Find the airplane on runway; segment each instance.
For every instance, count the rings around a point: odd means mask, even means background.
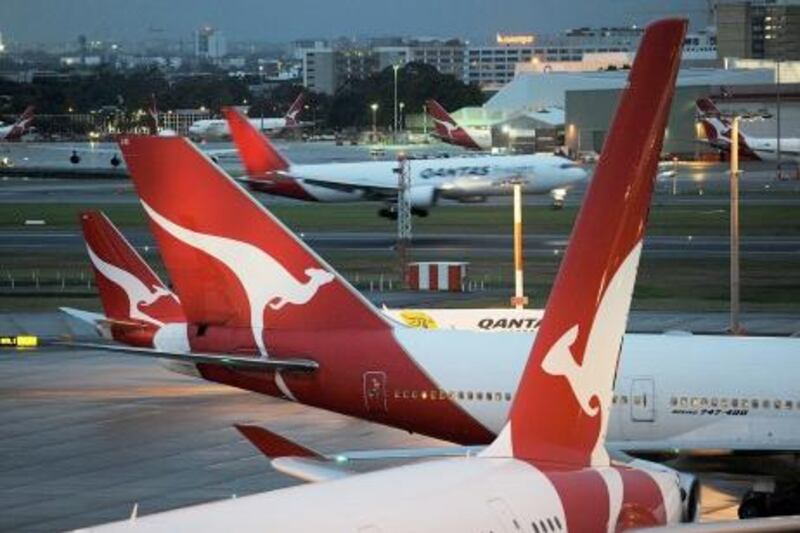
[[[439,103],[432,99],[430,99],[425,102],[427,112],[431,117],[434,122],[435,130],[434,135],[444,142],[450,144],[461,146],[469,150],[480,150],[484,151],[491,150],[492,146],[492,139],[491,130],[487,128],[466,128],[459,125],[447,112]]]
[[[255,191],[312,202],[335,202],[376,201],[388,204],[378,212],[382,217],[395,218],[398,192],[398,163],[391,161],[370,161],[351,163],[307,164],[293,164],[276,149],[267,137],[257,130],[247,118],[234,108],[227,108],[223,110],[229,123],[233,141],[238,149],[247,175],[239,180]],[[491,156],[487,155],[430,159],[408,159],[411,176],[410,198],[412,213],[424,217],[439,199],[450,199],[465,203],[485,201],[488,196],[503,196],[512,194],[511,180],[521,181],[526,194],[551,194],[556,205],[562,205],[569,187],[587,177],[586,171],[574,162],[564,157],[551,154],[539,153],[528,155]]]
[[[679,472],[654,465],[612,463],[604,445],[614,377],[635,281],[661,144],[674,86],[686,21],[666,20],[647,27],[600,164],[588,192],[550,298],[538,336],[525,355],[526,363],[508,419],[498,437],[476,457],[433,461],[161,513],[112,524],[97,530],[179,530],[191,528],[249,530],[303,531],[523,531],[616,531],[638,527],[670,525],[693,519]],[[185,203],[216,201],[238,211],[242,219],[225,222],[215,218],[200,230],[187,227],[190,217],[182,208],[167,209],[168,197],[186,187],[183,179],[171,180],[159,196],[153,171],[166,154],[189,156],[196,149],[182,141],[123,137],[120,142],[167,262],[193,253],[196,261],[212,264],[240,284],[227,316],[246,318],[262,359],[285,358],[280,349],[294,345],[300,353],[320,354],[337,352],[332,336],[344,332],[352,350],[358,345],[369,348],[376,363],[386,351],[394,352],[399,339],[388,331],[385,323],[340,279],[261,208],[261,217],[240,222],[260,207],[214,167],[196,177],[209,179]],[[468,358],[472,348],[450,340],[434,348],[440,358],[451,351]],[[186,271],[173,278],[179,290],[194,282]],[[199,302],[183,300],[184,309],[190,318]],[[266,309],[271,326],[265,338],[261,326]],[[197,165],[186,159],[168,159],[188,169]],[[382,398],[373,395],[366,400],[380,410]],[[628,134],[639,119],[644,123],[635,136]],[[265,275],[281,291],[266,290]],[[307,310],[306,321],[299,321],[298,310]],[[242,268],[251,259],[259,268]],[[284,246],[275,250],[268,243],[276,241]]]
[[[252,118],[246,119],[252,127],[260,131],[275,134],[302,126],[297,119],[302,110],[305,99],[305,92],[300,92],[285,115],[282,117]],[[188,130],[190,137],[206,139],[209,138],[227,138],[232,134],[227,120],[221,119],[205,119],[196,121],[190,126]]]
[[[713,146],[726,152],[730,151],[731,143],[731,124],[730,119],[722,115],[718,109],[709,98],[701,98],[695,101],[708,142]],[[753,159],[767,161],[777,161],[777,150],[778,144],[776,138],[756,137],[743,133],[740,128],[739,135],[739,150],[741,155]],[[781,154],[782,160],[800,162],[800,138],[789,138],[783,137],[780,141]]]
[[[32,105],[27,107],[14,124],[0,126],[0,142],[4,142],[19,141],[29,128],[34,118],[34,111],[35,109]]]
[[[146,158],[125,144],[132,172],[167,264],[178,289],[188,321],[173,346],[191,346],[191,357],[183,357],[185,350],[138,350],[139,355],[174,358],[192,364],[205,379],[282,397],[465,444],[487,443],[501,428],[533,337],[526,335],[499,334],[493,339],[463,331],[418,332],[388,321],[230,179],[189,144],[176,142],[152,145],[157,157]],[[767,366],[762,358],[754,365],[750,359],[754,345],[734,339],[709,339],[704,343],[693,337],[641,336],[654,357],[650,364],[669,364],[688,373],[661,385],[643,378],[653,375],[638,367],[617,395],[620,418],[619,438],[625,448],[625,424],[654,429],[663,418],[663,433],[651,443],[651,450],[681,447],[691,450],[714,448],[797,451],[794,409],[763,408],[762,399],[777,396],[783,402],[793,395],[793,383],[781,381],[792,367],[796,345],[789,339],[770,339],[768,352],[775,359]],[[719,354],[737,352],[743,355],[723,382],[709,384],[708,373],[719,366]],[[739,409],[742,397],[761,398],[758,408]],[[706,429],[723,421],[735,437]],[[782,370],[778,375],[755,377],[754,368]],[[765,421],[758,432],[751,434],[752,421],[763,416]],[[162,167],[161,160],[181,162],[174,170]],[[500,365],[486,354],[502,354],[507,364]],[[365,342],[353,343],[352,334],[363,331]],[[123,143],[144,144],[146,139],[124,138]],[[447,348],[455,344],[464,347],[458,354]],[[228,245],[237,250],[233,257],[224,248]],[[192,213],[203,212],[201,220]]]

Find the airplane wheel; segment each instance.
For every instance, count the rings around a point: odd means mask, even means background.
[[[767,515],[766,510],[766,495],[749,491],[742,499],[742,501],[738,509],[738,518],[743,519],[763,517]]]
[[[386,218],[390,220],[397,220],[397,213],[396,211],[389,208],[383,208],[378,211],[378,215],[383,218]]]

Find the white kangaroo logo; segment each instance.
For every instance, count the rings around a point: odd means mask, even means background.
[[[104,276],[124,290],[128,298],[129,304],[129,317],[147,322],[162,327],[164,323],[146,314],[139,309],[139,305],[150,305],[163,296],[175,297],[170,291],[161,286],[149,287],[138,278],[127,271],[104,261],[94,253],[87,243],[87,249],[91,262]]]
[[[433,120],[438,124],[442,126],[446,129],[447,135],[449,138],[453,138],[454,132],[460,129],[457,125],[448,120],[439,119],[434,117]]]
[[[266,357],[267,353],[263,338],[263,315],[265,307],[269,305],[270,309],[279,310],[288,304],[303,305],[313,298],[321,286],[334,281],[334,275],[323,269],[309,268],[304,271],[310,280],[302,284],[282,265],[267,253],[253,245],[228,238],[200,233],[177,225],[159,214],[142,200],[143,208],[156,223],[175,238],[202,251],[220,261],[234,273],[244,289],[247,296],[250,310],[250,324],[254,339],[262,356]]]
[[[541,363],[541,368],[548,374],[566,378],[576,399],[585,413],[591,417],[601,414],[601,425],[593,451],[593,457],[606,457],[603,445],[608,422],[607,414],[613,392],[613,381],[626,324],[642,245],[640,240],[633,248],[614,274],[604,292],[594,317],[584,351],[584,357],[580,366],[575,360],[570,349],[579,335],[579,325],[572,326],[553,344]]]

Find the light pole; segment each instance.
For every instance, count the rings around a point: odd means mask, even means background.
[[[395,135],[397,131],[398,123],[398,73],[400,66],[397,64],[393,65],[394,83],[394,98],[393,111],[394,115],[393,124],[393,135]]]
[[[427,108],[425,104],[422,105],[423,117],[423,136],[425,140],[424,142],[427,142]]]
[[[405,103],[400,101],[399,106],[399,120],[398,124],[401,131],[404,131],[405,127],[404,120],[405,116],[404,113]]]
[[[739,116],[734,116],[732,120],[731,137],[730,206],[730,329],[732,334],[737,335],[741,333],[739,321],[740,293],[739,244],[739,167],[738,163],[739,155]]]
[[[372,111],[372,130],[373,142],[376,142],[377,136],[377,122],[376,120],[378,107],[379,107],[377,103],[372,103],[370,107]]]
[[[781,148],[781,79],[780,75],[781,69],[781,60],[779,57],[776,61],[776,138],[776,150],[777,170],[778,180],[782,179],[781,161],[782,157]]]
[[[512,306],[517,310],[522,310],[528,302],[528,298],[524,296],[523,269],[522,242],[522,184],[519,179],[515,179],[512,183],[513,189],[513,234],[514,256],[515,282],[515,291],[514,295],[511,299]]]

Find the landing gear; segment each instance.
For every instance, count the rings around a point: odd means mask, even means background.
[[[110,163],[113,168],[117,168],[121,165],[121,161],[117,154],[114,154],[112,158],[110,159]]]
[[[787,485],[774,485],[771,490],[764,490],[757,486],[745,494],[738,509],[738,516],[742,519],[775,516],[795,515],[800,513],[800,485],[795,484]]]
[[[76,165],[81,162],[81,158],[78,154],[76,150],[72,150],[72,152],[69,158],[70,163],[74,164],[72,165]]]
[[[397,220],[398,215],[396,206],[392,205],[392,206],[383,207],[378,211],[378,215],[383,218],[386,218],[390,220]],[[423,218],[429,216],[429,210],[421,208],[415,207],[411,207],[411,214]]]

